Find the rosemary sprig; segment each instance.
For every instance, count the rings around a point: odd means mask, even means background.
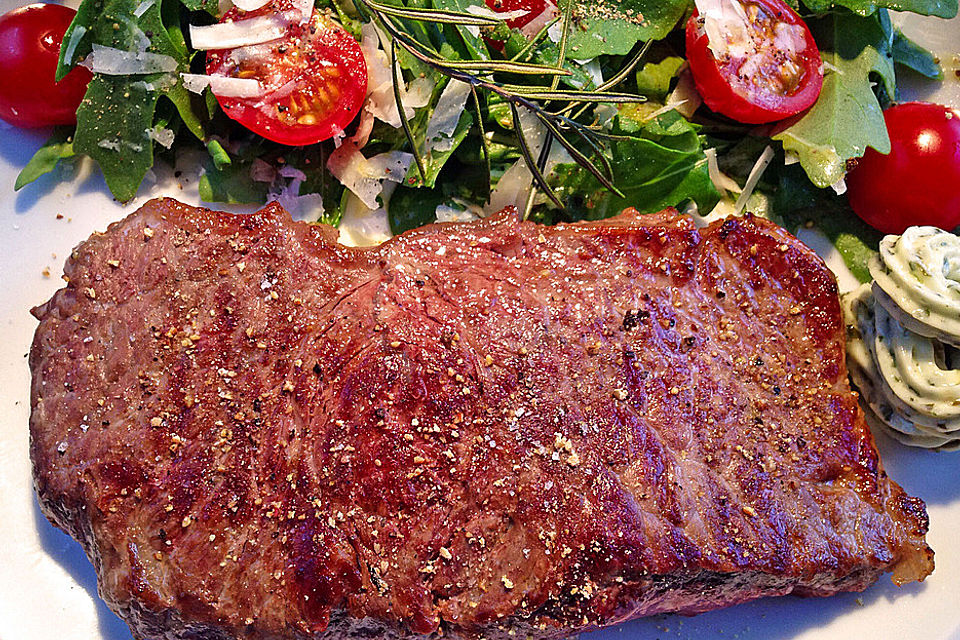
[[[592,174],[603,186],[622,197],[622,193],[613,182],[613,170],[606,152],[608,143],[625,138],[611,134],[592,124],[584,124],[578,120],[591,105],[606,103],[637,103],[645,101],[645,97],[613,90],[627,79],[646,54],[649,45],[645,43],[613,76],[595,88],[577,89],[560,88],[560,78],[573,75],[565,68],[568,36],[572,25],[572,0],[565,3],[563,15],[544,26],[522,49],[509,59],[484,59],[455,60],[444,56],[430,44],[421,41],[404,26],[404,21],[423,21],[459,27],[489,28],[502,23],[498,18],[462,12],[408,7],[379,0],[354,0],[360,13],[375,24],[390,40],[394,93],[405,135],[412,150],[420,176],[426,180],[424,161],[419,152],[403,106],[402,76],[397,63],[398,48],[440,74],[470,85],[473,106],[476,111],[482,150],[487,168],[489,193],[490,156],[478,90],[497,95],[510,106],[517,146],[533,178],[533,186],[527,200],[524,217],[530,213],[538,188],[558,209],[564,206],[546,177],[551,145],[555,139],[576,163]],[[562,20],[558,61],[552,66],[525,62],[558,20]],[[520,109],[526,109],[543,129],[543,142],[536,154],[521,123]],[[499,79],[500,74],[530,77],[531,84],[519,84]],[[534,84],[537,78],[550,81],[548,85]]]
[[[399,66],[397,63],[397,47],[395,39],[391,44],[391,66],[394,95],[399,116],[405,136],[406,136],[420,176],[422,181],[426,182],[427,176],[422,157],[419,152],[407,117],[405,111],[405,105],[403,104],[401,86],[399,75]]]

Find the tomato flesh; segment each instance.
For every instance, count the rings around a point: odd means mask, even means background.
[[[729,12],[743,17],[732,24],[737,28],[713,29],[708,20],[695,11],[686,25],[687,56],[696,86],[707,105],[713,110],[740,122],[755,124],[771,122],[797,114],[811,106],[819,95],[823,82],[821,58],[812,34],[797,14],[780,0],[724,0],[730,7]]]
[[[77,110],[92,75],[86,68],[76,67],[59,83],[54,80],[61,41],[66,30],[76,13],[73,9],[53,4],[33,4],[11,11],[0,18],[0,118],[16,126],[26,128],[75,123]]]
[[[899,234],[911,225],[932,225],[951,232],[960,225],[960,115],[957,111],[935,104],[914,102],[897,105],[886,110],[884,115],[891,141],[891,152],[885,156],[870,148],[846,178],[849,200],[856,214],[873,227],[885,233]]]
[[[228,116],[264,138],[283,144],[297,146],[312,144],[329,138],[342,131],[357,115],[366,96],[367,72],[363,53],[357,41],[341,27],[314,10],[310,20],[302,24],[291,24],[284,38],[260,45],[208,52],[206,66],[208,75],[257,79],[264,89],[263,95],[254,98],[216,97]],[[245,19],[274,9],[267,8],[242,14],[234,8],[221,21]]]

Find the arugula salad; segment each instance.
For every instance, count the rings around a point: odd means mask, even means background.
[[[57,79],[86,74],[74,107],[41,123],[59,125],[18,177],[18,190],[76,156],[88,156],[98,164],[115,199],[131,200],[157,160],[173,165],[183,153],[201,154],[200,196],[209,203],[262,203],[273,199],[313,220],[338,226],[343,220],[379,216],[394,234],[434,221],[467,220],[513,205],[528,219],[546,223],[605,218],[629,206],[650,213],[671,206],[699,211],[750,212],[772,218],[791,230],[815,225],[832,240],[858,279],[869,280],[867,264],[882,235],[852,213],[846,192],[846,172],[870,149],[886,154],[892,148],[883,110],[897,101],[897,78],[904,73],[943,78],[936,58],[892,26],[890,9],[951,18],[958,10],[954,0],[589,0],[339,0],[85,0],[62,33],[55,62]],[[384,224],[361,240],[383,240]]]

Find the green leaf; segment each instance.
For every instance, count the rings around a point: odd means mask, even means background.
[[[236,204],[263,203],[267,195],[269,185],[251,180],[248,164],[231,163],[218,168],[212,157],[205,165],[204,172],[199,181],[198,188],[201,199],[206,202],[219,202]]]
[[[894,32],[892,51],[894,62],[912,70],[930,79],[943,80],[943,71],[934,55],[928,50],[912,41],[897,28]]]
[[[33,182],[43,175],[53,171],[61,159],[73,157],[75,153],[73,147],[73,127],[58,127],[52,135],[34,155],[18,175],[15,182],[14,189],[16,191]]]
[[[56,81],[61,81],[73,67],[91,51],[93,28],[99,19],[102,11],[103,0],[84,0],[78,8],[77,12],[63,36],[55,77]]]
[[[490,58],[486,45],[481,38],[472,34],[466,28],[449,25],[444,25],[443,32],[449,42],[461,41],[466,48],[466,59],[485,60]],[[472,6],[485,7],[483,0],[433,0],[433,8],[461,12],[466,12],[468,7]]]
[[[694,4],[691,0],[586,0],[577,2],[574,9],[568,45],[569,56],[574,59],[590,59],[602,54],[624,55],[630,52],[639,41],[663,39]],[[561,7],[567,2],[577,0],[562,0]]]
[[[621,198],[601,186],[594,176],[577,165],[561,165],[556,169],[557,181],[556,191],[565,205],[565,214],[574,219],[600,219],[614,215],[628,207],[634,207],[643,212],[655,212],[669,206],[677,206],[693,200],[701,211],[710,211],[719,200],[719,195],[709,177],[706,158],[703,153],[700,137],[694,127],[675,112],[668,112],[650,122],[639,124],[621,115],[616,117],[613,133],[627,138],[613,140],[611,162],[614,174],[613,183],[624,192],[625,198]]]
[[[77,113],[77,129],[74,145],[76,151],[92,157],[100,166],[110,191],[120,202],[133,199],[146,173],[153,165],[153,141],[148,132],[152,127],[159,93],[131,83],[123,76],[106,76],[97,74],[93,77]]]
[[[452,137],[448,140],[453,145],[441,150],[431,148],[424,158],[426,174],[426,179],[422,182],[416,167],[412,165],[407,175],[406,184],[413,186],[424,186],[428,188],[434,187],[438,176],[442,168],[470,132],[473,124],[473,117],[466,109],[460,116]],[[418,138],[418,149],[424,148]]]
[[[644,64],[636,75],[637,84],[639,93],[661,102],[665,99],[671,89],[671,82],[679,73],[685,62],[683,58],[676,56],[670,56],[659,62]]]
[[[946,18],[952,18],[957,14],[958,8],[957,0],[803,0],[803,4],[812,11],[818,13],[824,13],[835,7],[845,7],[863,16],[871,15],[878,9],[888,9],[898,11],[907,11],[925,15],[931,15]]]
[[[870,282],[872,278],[867,267],[869,259],[876,253],[883,234],[870,227],[854,214],[846,198],[835,194],[832,190],[819,189],[812,185],[796,165],[780,168],[779,182],[773,201],[773,212],[781,218],[783,226],[793,233],[800,227],[814,226],[825,234],[837,249],[849,269],[862,282]]]
[[[417,189],[400,186],[395,190],[390,199],[388,210],[388,216],[391,232],[395,235],[436,221],[436,208],[447,200],[444,194],[438,190],[430,189]]]
[[[782,141],[784,149],[796,153],[804,170],[815,185],[824,188],[836,183],[844,176],[847,161],[862,156],[869,146],[882,153],[889,152],[890,144],[880,103],[872,87],[873,77],[880,80],[879,88],[886,92],[888,99],[894,98],[895,80],[892,57],[888,53],[892,34],[888,36],[885,27],[889,20],[884,12],[864,19],[851,13],[839,13],[825,18],[814,25],[822,46],[822,57],[827,64],[821,95],[813,107],[778,131],[772,138]]]
[[[94,158],[103,172],[108,186],[115,197],[124,201],[134,197],[143,177],[153,164],[153,141],[148,132],[153,126],[159,97],[165,97],[173,104],[186,127],[198,138],[203,138],[203,105],[184,89],[178,74],[155,73],[132,76],[116,76],[94,75],[77,113],[78,122],[75,143],[76,151]],[[94,43],[129,51],[146,50],[153,53],[169,56],[177,62],[179,71],[189,71],[189,54],[179,28],[179,9],[169,5],[176,0],[156,0],[137,16],[135,12],[142,8],[139,0],[85,0],[71,28],[74,33],[82,33],[69,56],[70,62],[89,53]],[[169,30],[164,21],[165,14],[172,26]],[[68,57],[64,49],[64,65]]]
[[[219,0],[180,0],[185,7],[191,11],[204,11],[215,17],[219,14]]]
[[[211,159],[218,170],[221,170],[228,165],[230,165],[232,161],[228,153],[217,139],[211,139],[206,145],[207,150]]]

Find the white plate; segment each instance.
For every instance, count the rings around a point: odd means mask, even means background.
[[[168,169],[132,203],[122,206],[111,200],[98,173],[86,167],[67,185],[48,177],[14,195],[14,177],[46,136],[0,126],[0,365],[0,639],[9,640],[130,640],[128,628],[97,598],[95,574],[76,542],[52,527],[39,512],[32,490],[28,454],[29,374],[26,357],[36,324],[28,309],[46,300],[60,285],[59,277],[65,256],[78,242],[132,211],[150,196],[170,195],[196,204],[196,184],[178,181]],[[910,493],[926,500],[931,522],[929,543],[937,552],[935,573],[924,583],[898,588],[886,579],[863,594],[845,594],[826,599],[775,598],[689,618],[662,616],[633,622],[587,636],[591,640],[674,638],[853,640],[858,638],[910,640],[960,640],[960,454],[941,454],[907,449],[881,437],[878,443],[889,474]],[[960,107],[960,81],[954,75],[960,43],[960,19],[949,23],[910,16],[905,21],[906,32],[932,45],[942,56],[950,78],[934,97]],[[20,5],[19,0],[0,0],[0,14]],[[928,95],[928,87],[912,86],[913,95]]]

